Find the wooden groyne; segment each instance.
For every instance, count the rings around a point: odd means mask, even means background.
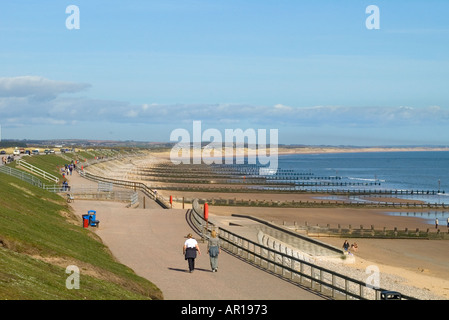
[[[442,203],[405,202],[369,201],[371,202],[345,201],[318,200],[312,201],[281,201],[250,199],[240,199],[234,198],[230,199],[216,198],[208,198],[207,197],[198,199],[201,204],[207,203],[214,206],[228,206],[251,207],[284,208],[332,208],[336,207],[367,208],[385,208],[392,209],[423,210],[429,209],[440,210],[444,210],[449,209],[449,205]],[[185,204],[192,203],[193,198],[185,197],[172,197],[173,201]]]
[[[350,225],[346,226],[339,225],[335,226],[326,225],[328,226],[309,226],[306,221],[305,224],[300,226],[295,222],[292,226],[288,226],[288,228],[315,238],[324,237],[356,238],[369,238],[392,239],[416,239],[439,240],[449,240],[449,228],[443,226],[443,227],[437,229],[427,228],[423,230],[419,228],[406,228],[400,229],[396,227],[392,228],[383,227],[381,228],[377,228],[373,225],[367,228],[361,225],[358,228]]]

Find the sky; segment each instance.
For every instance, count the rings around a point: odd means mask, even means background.
[[[174,129],[183,129],[193,132],[193,121],[201,121],[202,130],[213,129],[223,132],[228,129],[278,129],[278,144],[386,146],[391,145],[449,145],[449,1],[315,0],[172,0],[92,1],[17,0],[0,2],[0,124],[2,139],[88,139],[168,142]],[[368,10],[373,4],[377,10]]]

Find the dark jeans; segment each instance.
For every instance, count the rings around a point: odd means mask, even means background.
[[[188,260],[189,271],[193,271],[195,267],[195,258],[190,258],[186,259]]]

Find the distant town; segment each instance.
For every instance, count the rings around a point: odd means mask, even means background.
[[[173,143],[150,142],[130,141],[99,140],[77,139],[60,139],[38,140],[30,140],[26,139],[22,140],[6,139],[0,141],[0,148],[20,148],[39,147],[43,148],[47,147],[52,148],[62,148],[83,147],[133,147],[140,148],[138,147],[147,148],[172,148]]]

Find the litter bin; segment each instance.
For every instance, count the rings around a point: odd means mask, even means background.
[[[89,224],[89,215],[82,215],[83,221],[83,226],[84,228],[88,228]]]
[[[380,299],[383,300],[401,300],[401,294],[399,292],[393,291],[381,291],[381,295]]]
[[[94,210],[90,210],[88,211],[88,215],[89,215],[91,220],[95,221],[96,219],[96,211]]]
[[[94,210],[90,210],[89,209],[88,214],[89,225],[93,227],[98,227],[99,221],[97,221],[96,216],[96,211]]]

